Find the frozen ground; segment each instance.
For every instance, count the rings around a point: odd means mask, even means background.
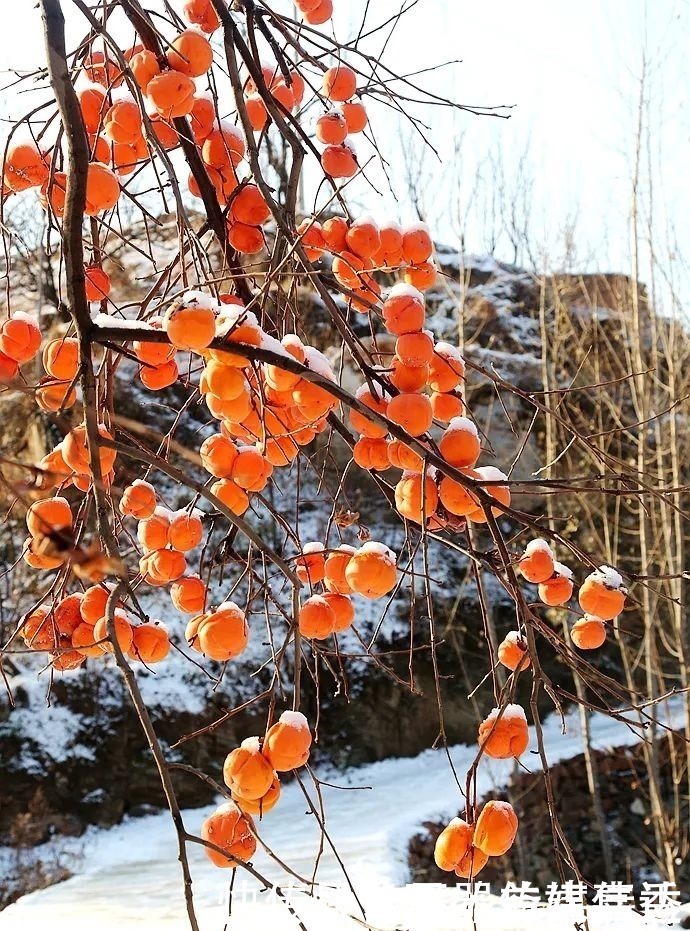
[[[367,924],[383,931],[402,929],[433,931],[461,931],[474,925],[453,891],[443,887],[407,886],[406,844],[423,819],[456,815],[462,801],[444,751],[427,751],[414,758],[384,760],[339,774],[321,773],[323,779],[340,787],[322,786],[328,832],[367,911]],[[0,915],[0,931],[22,931],[50,926],[51,931],[112,931],[140,927],[150,931],[177,931],[187,927],[174,834],[166,812],[87,834],[81,873],[57,886],[26,896]],[[232,874],[210,866],[201,848],[190,845],[194,897],[202,931],[229,929],[297,929],[299,925],[284,904],[260,891],[260,886],[238,869],[232,913],[228,921],[228,884]],[[301,877],[312,877],[319,848],[319,830],[297,783],[285,787],[279,805],[258,826],[261,838]],[[285,889],[308,931],[348,931],[367,926],[347,915],[357,913],[353,900],[341,889],[347,881],[327,842],[318,864],[317,880],[338,887],[330,896],[331,905],[308,899],[290,888],[290,878],[262,852],[254,860],[255,869]],[[556,915],[523,910],[492,897],[478,906],[475,918],[478,931],[519,931],[546,928],[575,928],[584,916],[563,906]],[[560,721],[552,716],[544,727],[550,763],[581,753],[581,738],[576,714],[567,718],[567,734],[561,734]],[[595,747],[602,748],[634,743],[638,735],[620,723],[598,715],[591,722]],[[626,909],[603,908],[589,909],[590,931],[644,927],[643,919]],[[504,782],[510,770],[510,762],[491,761],[480,766],[479,795]],[[475,747],[454,746],[449,755],[461,779],[475,754]],[[185,811],[186,828],[195,834],[210,808]],[[672,726],[680,726],[680,703],[666,708],[666,721]],[[529,769],[538,769],[534,740],[523,760]],[[318,808],[312,783],[306,787]]]

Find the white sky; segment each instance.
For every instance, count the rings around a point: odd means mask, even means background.
[[[649,159],[653,167],[657,250],[666,256],[668,239],[678,236],[681,253],[690,257],[688,166],[690,162],[690,112],[687,99],[690,83],[690,0],[452,0],[421,0],[401,21],[387,46],[385,60],[394,72],[416,71],[455,58],[463,62],[416,79],[435,92],[469,104],[515,104],[508,121],[430,107],[414,109],[430,126],[429,136],[443,158],[442,164],[413,139],[414,133],[382,106],[370,108],[379,146],[390,162],[390,173],[399,203],[395,204],[381,172],[372,167],[370,175],[381,196],[360,181],[349,192],[358,206],[380,218],[397,214],[402,221],[414,215],[405,195],[403,147],[412,153],[408,161],[421,166],[421,205],[441,237],[456,244],[461,231],[468,251],[484,251],[491,240],[491,198],[498,188],[489,159],[503,158],[506,189],[514,189],[517,160],[526,151],[525,169],[530,181],[530,236],[533,253],[548,252],[548,262],[559,263],[563,252],[562,231],[569,218],[576,218],[575,238],[580,266],[629,270],[628,220],[637,100],[644,52],[647,58],[649,109]],[[21,14],[5,18],[0,33],[0,61],[4,67],[30,69],[43,60],[40,19],[32,1],[20,0]],[[341,40],[357,31],[367,0],[335,0],[335,32]],[[368,25],[379,23],[399,9],[401,0],[370,0]],[[511,260],[514,252],[505,237],[498,237],[497,257]],[[1,112],[16,114],[20,106],[16,97],[8,95]],[[378,53],[385,33],[377,33],[366,49]],[[467,198],[478,176],[482,179],[473,200]],[[681,260],[678,254],[672,263],[680,279]],[[454,156],[454,147],[462,137],[461,157]],[[288,0],[275,0],[276,8],[289,8]],[[371,154],[365,144],[359,154]]]

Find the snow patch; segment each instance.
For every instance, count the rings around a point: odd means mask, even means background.
[[[300,730],[305,730],[309,731],[309,724],[304,714],[298,711],[286,710],[280,716],[279,721],[287,725],[292,728]]]
[[[619,572],[610,566],[602,565],[595,572],[591,573],[590,578],[594,580],[603,582],[608,588],[617,590],[623,588],[623,579]]]
[[[398,282],[390,289],[387,300],[405,297],[409,298],[423,306],[425,303],[424,295],[417,289],[411,285],[405,282]]]

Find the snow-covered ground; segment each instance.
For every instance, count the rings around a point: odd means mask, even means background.
[[[365,908],[368,925],[378,929],[421,929],[439,931],[474,927],[455,891],[437,886],[404,887],[408,877],[406,853],[408,839],[425,819],[455,815],[463,802],[444,751],[426,751],[415,758],[393,759],[360,767],[338,775],[325,771],[318,774],[328,785],[321,786],[328,833]],[[126,822],[110,830],[91,831],[86,837],[81,873],[61,884],[25,897],[0,915],[0,930],[16,931],[47,927],[54,931],[118,931],[130,927],[145,927],[147,931],[177,931],[188,927],[173,829],[167,812]],[[347,880],[327,840],[320,851],[320,830],[297,783],[284,788],[279,805],[258,824],[259,835],[296,874],[336,887],[336,892],[324,893],[332,904],[311,900],[296,891],[298,884],[262,851],[252,863],[259,872],[288,891],[293,907],[310,931],[350,931],[364,926],[351,896],[343,890]],[[288,909],[239,868],[235,878],[235,896],[228,928],[296,929],[300,926]],[[232,873],[213,868],[200,846],[189,846],[195,903],[202,931],[221,931],[228,921],[228,886]],[[584,915],[563,905],[557,913],[526,911],[493,897],[478,906],[475,915],[478,931],[519,931],[550,927],[574,928]],[[583,749],[577,715],[571,713],[565,736],[555,715],[545,723],[545,740],[550,763],[578,754]],[[619,722],[598,715],[592,721],[593,742],[597,749],[636,743],[637,733]],[[590,930],[643,927],[644,920],[627,909],[589,908]],[[479,769],[478,794],[504,784],[512,765],[511,761],[485,761]],[[454,767],[461,780],[477,748],[456,746],[449,751]],[[185,811],[186,830],[195,835],[210,808]],[[668,725],[681,726],[681,702],[673,702],[665,710]],[[538,769],[534,737],[523,761],[529,769]],[[319,804],[308,775],[305,784],[318,811]]]

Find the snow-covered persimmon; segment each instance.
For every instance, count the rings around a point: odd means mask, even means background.
[[[284,772],[302,766],[308,761],[312,739],[311,733],[307,719],[301,712],[293,711],[284,711],[277,722],[271,726],[267,732],[263,742],[262,753],[276,772]]]
[[[328,145],[321,154],[321,164],[323,169],[326,174],[334,178],[349,178],[354,176],[357,172],[359,167],[354,149],[351,143],[347,140],[339,145]]]
[[[247,491],[261,491],[266,485],[273,471],[273,467],[254,446],[240,446],[236,457],[233,462],[231,477],[236,484]]]
[[[271,786],[275,775],[274,769],[270,761],[261,753],[261,740],[257,737],[249,737],[227,755],[223,767],[223,778],[226,785],[231,791],[249,800],[255,800],[264,796]]]
[[[329,218],[322,223],[322,231],[327,248],[335,255],[341,253],[347,249],[346,236],[349,225],[346,219],[340,216],[335,216]]]
[[[511,493],[509,485],[503,483],[508,481],[506,474],[494,466],[482,466],[474,470],[476,480],[488,496],[499,503],[491,508],[491,513],[495,516],[500,515],[504,509],[511,505]],[[484,523],[488,521],[486,508],[480,503],[478,508],[467,515],[469,520],[476,523]]]
[[[198,350],[206,348],[214,338],[216,326],[216,315],[210,302],[201,294],[188,293],[185,297],[184,302],[172,306],[167,312],[164,319],[164,328],[172,345],[179,349],[190,350]]]
[[[0,351],[16,362],[22,364],[29,361],[35,357],[40,348],[42,336],[38,324],[34,318],[22,312],[18,312],[3,321],[0,327]]]
[[[260,226],[270,217],[270,210],[263,195],[257,186],[253,184],[247,184],[238,189],[231,202],[230,207],[231,215],[236,222],[252,226]]]
[[[584,612],[600,618],[605,621],[613,620],[625,608],[626,593],[621,575],[615,570],[608,566],[602,566],[587,576],[579,590],[578,595],[579,604]]]
[[[197,649],[212,659],[222,662],[235,658],[243,652],[247,645],[249,638],[249,629],[245,613],[233,602],[224,602],[213,611],[203,616],[196,631],[197,639]]]
[[[402,251],[405,262],[409,265],[418,265],[428,260],[432,254],[433,248],[433,242],[428,227],[423,223],[417,223],[409,226],[403,230],[402,241]]]
[[[335,614],[331,606],[323,595],[312,595],[301,604],[298,617],[298,624],[300,632],[306,638],[319,640],[328,638],[334,631],[336,621]]]
[[[456,389],[465,376],[465,362],[458,348],[444,341],[439,341],[435,344],[433,357],[430,364],[430,371],[428,381],[429,388],[435,392],[449,392]]]
[[[454,871],[458,877],[469,879],[477,875],[486,864],[489,856],[474,846],[473,840],[474,834],[474,826],[459,818],[453,818],[439,835],[436,841],[434,851],[434,860],[439,869],[448,872]]]
[[[361,258],[370,259],[380,247],[380,236],[377,224],[371,217],[359,217],[350,225],[346,235],[346,243],[349,251]]]
[[[478,735],[478,742],[481,749],[490,757],[498,759],[518,758],[525,752],[529,744],[529,732],[525,712],[521,706],[514,704],[509,704],[501,711],[496,707],[480,724]]]
[[[180,611],[191,614],[199,614],[204,610],[207,594],[206,585],[198,575],[188,575],[174,581],[171,587],[170,594],[173,605]]]
[[[201,836],[203,840],[221,849],[222,853],[210,847],[204,847],[205,853],[215,866],[223,868],[234,868],[239,860],[243,862],[251,859],[256,849],[256,841],[250,820],[234,802],[226,802],[205,819],[201,828]]]
[[[578,649],[585,650],[592,650],[600,647],[606,642],[606,624],[602,619],[590,614],[585,614],[583,617],[578,619],[570,630],[570,635],[573,643]]]
[[[334,616],[334,621],[332,633],[342,632],[351,626],[355,618],[355,610],[354,605],[350,597],[346,595],[327,591],[322,596],[332,611]]]
[[[347,563],[345,570],[345,579],[353,592],[371,599],[379,598],[389,593],[395,586],[397,582],[396,554],[385,545],[373,541],[369,541],[356,550]]]
[[[477,426],[467,417],[456,417],[450,421],[439,442],[439,450],[444,459],[451,465],[458,468],[472,468],[476,463],[481,452],[481,446]]]
[[[169,542],[169,534],[171,518],[171,514],[166,508],[156,507],[150,517],[140,520],[137,527],[137,539],[145,551],[151,551],[165,548]]]
[[[518,819],[511,805],[507,802],[494,800],[490,800],[485,804],[480,813],[475,826],[473,841],[475,846],[489,856],[502,856],[512,847],[518,828]]]
[[[151,483],[138,479],[124,489],[119,504],[120,513],[126,516],[131,516],[141,521],[153,517],[157,504],[156,490]]]
[[[531,664],[531,660],[529,655],[527,642],[519,631],[510,631],[499,645],[497,653],[499,662],[504,666],[512,671],[518,669],[523,670],[528,668]]]
[[[573,573],[569,568],[558,562],[554,562],[554,570],[552,576],[539,585],[539,597],[546,605],[553,606],[560,606],[566,604],[572,596],[574,586],[573,583]]]
[[[249,121],[251,126],[254,131],[259,132],[265,129],[269,121],[269,115],[265,104],[261,96],[257,93],[248,95],[245,99],[245,105]]]
[[[207,165],[220,170],[224,170],[231,166],[236,167],[245,155],[246,145],[243,135],[237,127],[229,123],[225,122],[209,134],[203,144],[202,151],[203,160]]]
[[[353,591],[346,578],[346,568],[357,549],[347,544],[341,544],[336,550],[329,552],[325,560],[324,569],[324,586],[330,592],[347,595]]]
[[[348,128],[346,120],[342,112],[336,110],[332,110],[318,117],[315,124],[315,135],[319,142],[330,145],[339,145],[344,142],[348,134]]]
[[[553,576],[554,569],[554,558],[550,547],[545,540],[538,538],[529,543],[519,561],[519,569],[524,578],[529,582],[536,584],[544,582]]]
[[[416,289],[404,283],[399,283],[393,287],[383,305],[383,320],[388,331],[396,336],[400,336],[407,333],[415,333],[422,330],[425,318],[425,304],[423,295]]]

